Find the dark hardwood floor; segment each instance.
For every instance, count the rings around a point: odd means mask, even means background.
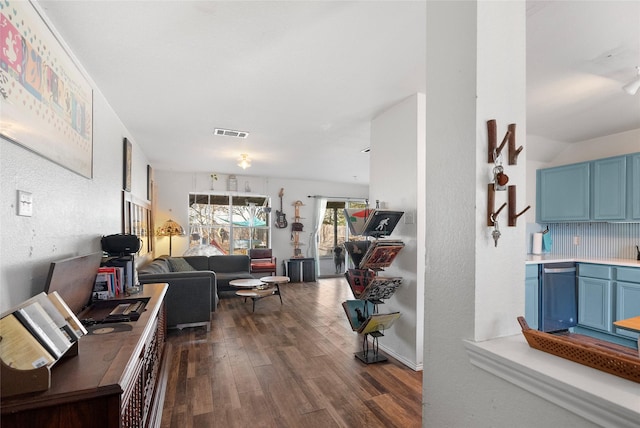
[[[210,333],[201,327],[169,332],[167,341],[171,344],[171,367],[163,410],[162,427],[186,428],[191,427],[323,427],[421,427],[422,372],[415,372],[390,358],[388,362],[365,365],[354,357],[354,353],[362,349],[361,337],[352,331],[341,304],[345,300],[353,298],[344,278],[335,278],[309,283],[292,283],[281,287],[284,304],[275,295],[257,301],[255,313],[251,313],[251,302],[235,297],[223,297],[214,315]]]

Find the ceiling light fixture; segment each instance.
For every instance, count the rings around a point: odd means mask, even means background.
[[[236,164],[242,168],[242,169],[246,169],[251,166],[251,160],[248,156],[248,154],[241,154],[241,156],[238,160],[238,164]]]
[[[637,76],[632,80],[628,83],[621,88],[630,95],[635,95],[638,91],[640,88],[640,66],[636,67],[637,72]]]

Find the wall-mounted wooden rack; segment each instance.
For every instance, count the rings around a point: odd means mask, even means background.
[[[509,204],[508,226],[516,226],[516,222],[518,217],[522,215],[532,207],[529,205],[517,214],[516,211],[516,186],[511,184],[508,188],[508,206]]]
[[[488,192],[487,226],[493,227],[495,222],[494,220],[499,214],[507,205],[507,202],[503,203],[497,211],[495,211],[495,188],[494,183],[489,183],[487,188]]]
[[[508,160],[508,165],[517,165],[517,158],[523,149],[523,145],[516,148],[516,124],[509,124],[508,129],[500,145],[497,145],[497,127],[495,118],[487,121],[488,149],[488,163],[494,163],[504,148],[505,144],[508,144],[508,149],[509,153]]]

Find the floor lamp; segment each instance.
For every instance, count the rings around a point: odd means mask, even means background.
[[[172,256],[172,236],[184,236],[185,232],[182,226],[181,226],[176,222],[170,219],[163,223],[163,225],[158,228],[156,235],[159,236],[169,236],[170,242],[170,256]]]

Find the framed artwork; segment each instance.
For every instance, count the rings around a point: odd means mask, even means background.
[[[126,138],[124,138],[123,143],[123,189],[128,192],[132,191],[131,190],[132,172],[132,143]]]
[[[64,48],[47,25],[32,2],[11,0],[4,0],[0,12],[0,98],[2,102],[2,113],[0,117],[0,135],[84,177],[93,178],[93,96],[92,87]]]
[[[143,255],[152,253],[153,249],[153,218],[150,202],[133,196],[130,192],[122,191],[122,233],[127,234],[134,234],[142,241],[140,250],[138,254]]]
[[[152,185],[153,187],[153,171],[150,165],[147,165],[147,200],[151,201],[152,200],[153,190]]]

